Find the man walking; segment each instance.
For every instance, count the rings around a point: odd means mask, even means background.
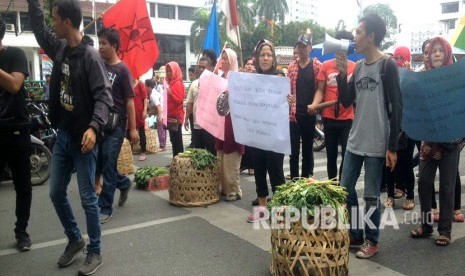
[[[336,57],[336,65],[340,72],[337,78],[340,102],[346,108],[353,104],[355,100],[357,104],[353,124],[349,135],[341,178],[341,185],[345,187],[348,193],[347,206],[350,216],[356,216],[348,221],[351,221],[350,240],[351,246],[361,246],[356,256],[360,258],[369,258],[376,254],[379,234],[380,216],[380,190],[384,163],[393,170],[396,165],[397,159],[396,153],[402,113],[402,106],[397,66],[395,61],[386,57],[378,48],[386,33],[386,25],[382,18],[375,14],[368,14],[360,19],[355,38],[357,52],[364,54],[366,58],[358,63],[353,75],[347,84],[347,55],[339,52]],[[355,186],[363,164],[365,169],[365,185],[364,189],[365,215],[358,209],[358,198]],[[369,216],[369,220],[365,221],[365,216]],[[357,221],[363,217],[363,222]],[[358,225],[365,225],[360,229]]]
[[[24,87],[24,81],[28,74],[28,63],[24,53],[20,48],[4,46],[2,42],[5,34],[6,28],[4,21],[0,17],[0,178],[3,173],[4,165],[7,164],[11,171],[14,185],[16,192],[16,215],[17,219],[14,231],[18,250],[23,251],[31,250],[31,242],[28,234],[26,230],[29,221],[32,195],[31,180],[31,165],[30,161],[31,147],[31,142],[29,124],[29,118],[26,106],[26,101],[27,93]]]
[[[98,202],[94,187],[98,149],[96,141],[108,119],[109,109],[113,104],[110,85],[103,61],[93,47],[93,42],[88,36],[84,36],[79,30],[82,18],[81,9],[77,0],[58,0],[53,4],[52,13],[52,23],[53,33],[47,27],[44,20],[44,15],[38,0],[28,0],[29,16],[34,34],[40,46],[53,61],[54,65],[52,71],[50,89],[50,108],[49,113],[52,126],[58,129],[57,137],[53,153],[50,183],[50,196],[58,216],[63,226],[69,242],[58,261],[60,267],[69,266],[74,261],[75,257],[86,245],[76,221],[67,196],[67,188],[74,168],[76,172],[77,180],[82,205],[85,211],[89,241],[87,248],[87,256],[83,265],[79,270],[79,275],[91,275],[102,265],[101,246],[101,231]]]
[[[120,47],[120,41],[118,31],[112,28],[103,28],[98,31],[99,47],[99,53],[104,61],[110,83],[112,86],[112,96],[114,103],[113,111],[118,114],[119,119],[114,126],[105,127],[103,141],[100,143],[99,156],[97,164],[97,175],[103,174],[103,187],[99,197],[100,217],[100,222],[103,224],[111,219],[113,211],[112,207],[116,187],[120,190],[119,206],[125,205],[131,185],[130,179],[125,176],[119,175],[117,168],[117,161],[123,142],[125,135],[126,124],[128,121],[129,131],[129,137],[132,143],[139,143],[139,135],[136,126],[135,119],[134,96],[131,73],[127,67],[118,57],[117,52]]]

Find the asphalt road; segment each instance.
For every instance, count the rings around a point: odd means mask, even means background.
[[[168,205],[168,191],[148,192],[132,189],[127,203],[124,207],[115,206],[113,219],[102,227],[104,264],[96,275],[268,275],[271,258],[270,234],[268,230],[257,230],[245,220],[251,209],[250,201],[256,197],[253,177],[244,172],[241,176],[241,184],[244,195],[242,200],[232,203],[222,202],[203,208],[182,208]],[[23,253],[17,252],[14,247],[14,221],[15,192],[12,184],[2,183],[0,187],[0,275],[76,275],[80,264],[84,261],[86,255],[80,254],[74,264],[66,268],[58,268],[56,263],[67,242],[61,225],[56,215],[48,195],[49,183],[33,188],[32,210],[29,231],[33,244],[33,250]],[[399,229],[388,228],[382,231],[380,236],[379,253],[369,260],[357,260],[351,250],[349,265],[350,275],[465,275],[465,258],[463,253],[465,246],[465,223],[453,223],[453,241],[450,246],[442,248],[435,246],[433,239],[415,240],[408,237],[413,218],[401,209],[403,200],[398,200],[395,215],[400,224]],[[75,176],[68,189],[74,212],[82,231],[86,234],[85,217],[80,203]],[[167,151],[148,156],[145,162],[134,161],[136,166],[153,165],[164,166],[171,161],[171,150],[169,146]],[[326,177],[326,157],[324,151],[315,153],[315,177],[320,180]],[[461,162],[460,172],[465,175],[465,162]],[[285,173],[289,171],[288,158],[285,158]],[[360,197],[363,184],[363,176],[358,186]],[[185,146],[189,143],[189,136],[184,134]],[[420,210],[417,196],[415,211]],[[118,191],[115,197],[117,202]]]

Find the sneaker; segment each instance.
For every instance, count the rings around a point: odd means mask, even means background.
[[[233,194],[229,194],[228,196],[223,197],[224,200],[230,202],[236,201],[241,199],[242,197],[241,195],[232,193]]]
[[[258,210],[254,210],[247,218],[247,222],[252,223],[268,219],[265,217],[265,213],[264,211],[265,207],[257,207]]]
[[[378,251],[377,245],[372,244],[369,240],[365,240],[365,241],[358,252],[356,253],[356,257],[364,259],[367,259],[371,257],[377,253]]]
[[[100,217],[100,223],[103,224],[109,221],[110,221],[110,220],[112,217],[112,215],[109,215],[103,214],[101,212]]]
[[[17,249],[21,252],[29,251],[31,248],[32,244],[28,234],[27,233],[23,233],[21,234],[17,234],[16,237],[16,245]]]
[[[58,261],[58,265],[61,267],[65,267],[68,266],[74,261],[75,257],[79,252],[79,251],[83,250],[86,245],[86,243],[82,237],[77,241],[73,242],[69,242],[66,247],[64,252],[60,257]]]
[[[93,253],[88,253],[86,258],[83,264],[79,270],[77,275],[91,275],[97,271],[98,269],[103,263],[101,254]]]
[[[384,208],[393,208],[391,207],[395,206],[395,202],[394,198],[388,197],[385,203],[384,204]]]
[[[128,196],[128,194],[130,189],[129,187],[125,189],[120,191],[120,194],[118,202],[118,206],[122,206],[126,203]]]

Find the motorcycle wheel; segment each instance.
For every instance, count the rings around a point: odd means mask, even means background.
[[[50,151],[46,146],[37,144],[31,144],[31,154],[30,158],[31,162],[31,182],[32,186],[36,186],[41,185],[47,181],[50,176],[52,155]]]
[[[315,131],[314,139],[313,144],[313,151],[318,152],[324,149],[325,147],[326,146],[324,137],[322,137]],[[321,121],[317,121],[316,124],[316,128],[317,128],[322,131],[323,131],[323,125]]]

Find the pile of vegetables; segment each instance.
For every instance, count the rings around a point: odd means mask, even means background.
[[[218,159],[218,158],[206,150],[202,149],[188,148],[182,153],[177,154],[179,155],[177,156],[182,157],[190,158],[192,164],[194,168],[198,170],[202,170],[208,168],[213,168],[215,163]]]
[[[315,207],[331,207],[339,213],[341,213],[342,207],[346,202],[347,193],[343,187],[339,186],[337,181],[328,180],[324,181],[317,181],[312,179],[301,178],[293,181],[289,181],[278,187],[272,199],[268,204],[270,211],[273,207],[292,206],[300,210],[307,207],[308,217],[314,217],[315,213],[314,211]]]
[[[140,168],[136,171],[134,179],[134,181],[136,184],[136,188],[141,189],[146,189],[150,178],[159,176],[168,175],[169,173],[168,169],[164,167],[158,167],[147,166]]]

